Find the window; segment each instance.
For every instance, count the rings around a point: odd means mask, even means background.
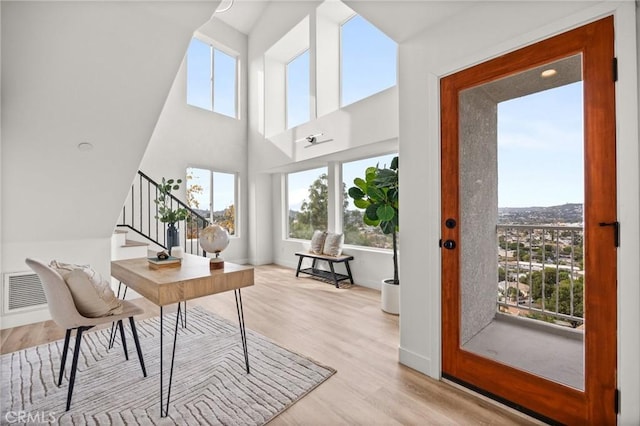
[[[288,237],[310,240],[315,229],[327,230],[328,220],[328,194],[327,167],[293,173],[287,174],[288,208]]]
[[[380,228],[371,226],[365,225],[363,221],[363,211],[355,207],[351,198],[345,195],[345,200],[343,214],[343,231],[345,238],[344,242],[347,244],[379,248],[387,248],[391,249],[393,247],[392,236],[383,234]],[[393,158],[396,154],[390,154],[351,162],[343,163],[342,168],[343,180],[346,191],[354,185],[354,178],[364,178],[366,169],[377,165],[380,167],[389,167]]]
[[[237,78],[237,58],[221,51],[198,39],[193,38],[189,46],[187,56],[187,104],[235,118],[237,117]]]
[[[310,59],[309,50],[306,50],[288,63],[286,67],[286,94],[287,116],[287,128],[291,128],[309,121],[310,119]]]
[[[230,235],[236,235],[236,187],[237,174],[218,172],[205,169],[193,168],[188,168],[186,173],[187,181],[186,191],[187,197],[187,204],[202,216],[219,225],[227,229]]]
[[[341,74],[340,78],[341,84],[341,106],[345,106],[372,95],[390,87],[396,85],[397,44],[373,25],[360,16],[356,15],[344,23],[341,28]]]

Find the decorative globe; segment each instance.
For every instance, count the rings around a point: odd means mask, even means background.
[[[226,229],[216,224],[212,224],[203,229],[200,233],[199,242],[200,247],[205,251],[211,253],[219,253],[225,249],[229,244],[229,236]]]

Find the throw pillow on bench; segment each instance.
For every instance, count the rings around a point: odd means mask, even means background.
[[[315,254],[322,254],[334,257],[340,256],[342,253],[342,248],[344,240],[344,235],[341,233],[335,233],[316,230],[312,237],[310,251]]]

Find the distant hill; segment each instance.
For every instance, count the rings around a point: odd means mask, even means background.
[[[572,203],[568,203],[563,205],[546,207],[506,207],[498,208],[498,224],[557,224],[561,223],[582,224],[584,220],[583,217],[583,204]]]

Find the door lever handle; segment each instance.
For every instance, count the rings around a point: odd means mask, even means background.
[[[614,229],[614,243],[615,247],[619,247],[620,229],[620,225],[618,221],[614,221],[616,222],[600,222],[599,225],[601,227],[612,226]]]

